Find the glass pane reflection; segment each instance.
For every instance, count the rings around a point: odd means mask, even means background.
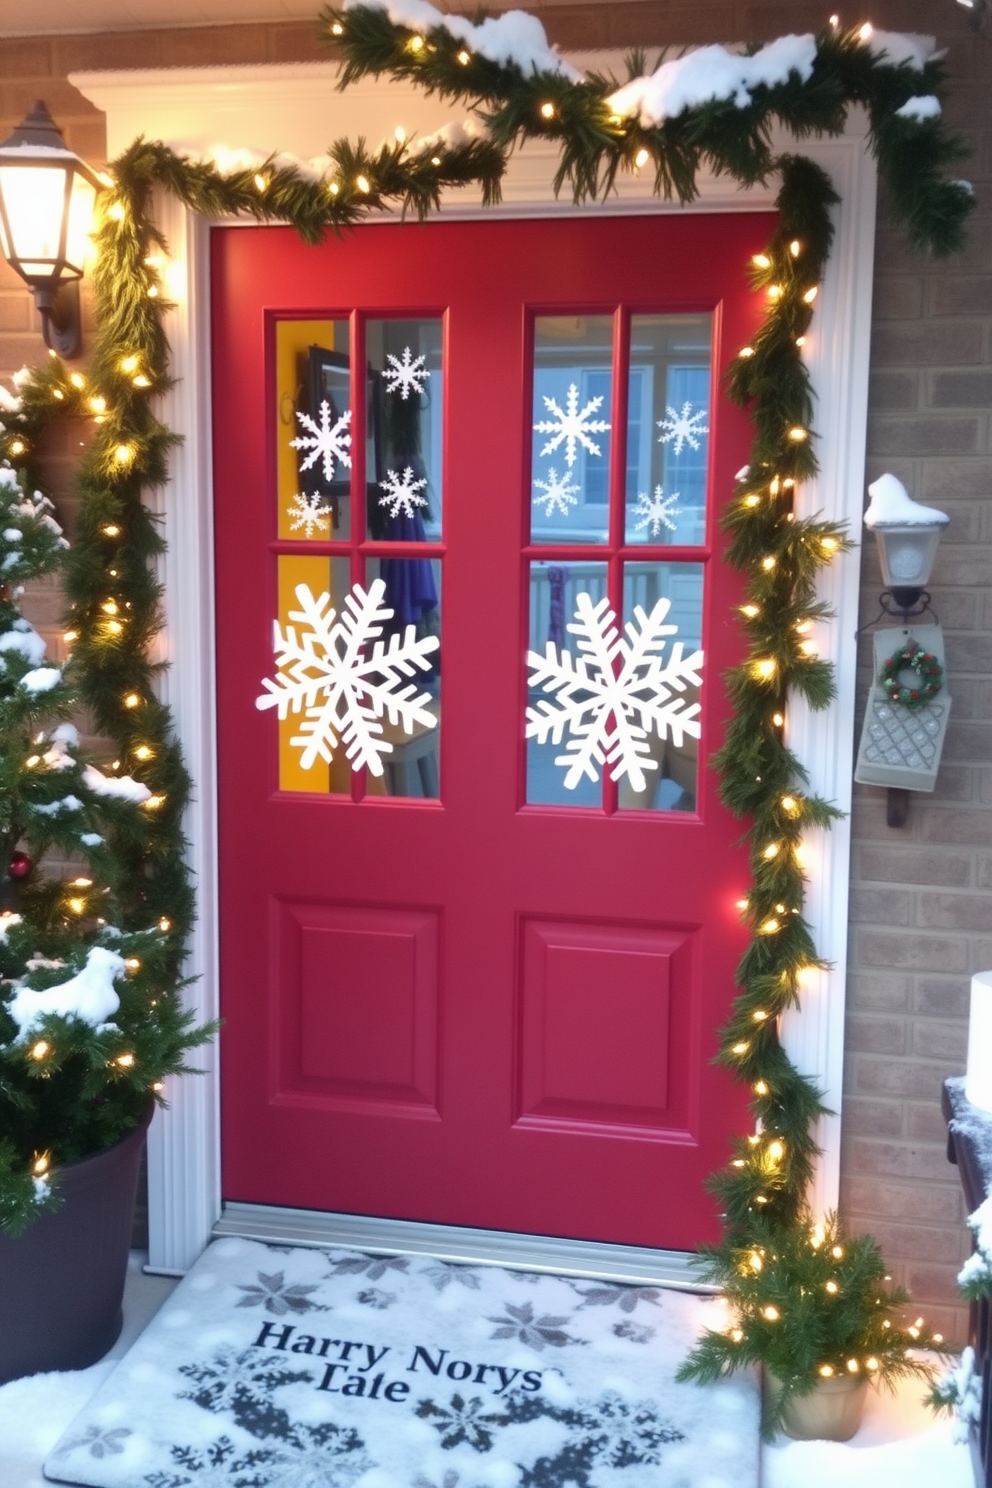
[[[286,320],[276,324],[276,395],[278,536],[296,541],[347,540],[351,534],[350,514],[351,424],[349,346],[349,327],[347,319]]]
[[[440,541],[442,530],[442,421],[443,399],[442,364],[442,321],[436,319],[368,320],[366,327],[366,347],[369,366],[369,396],[368,421],[375,452],[367,467],[368,535],[373,540],[415,542]]]
[[[531,542],[603,543],[608,536],[610,451],[611,446],[613,322],[610,316],[538,317],[535,321],[532,408],[531,506]]]
[[[636,623],[635,611],[639,608],[649,616],[660,598],[671,601],[664,623],[675,626],[675,633],[667,637],[660,658],[663,669],[679,642],[685,658],[701,648],[704,574],[703,564],[634,562],[624,564],[623,624]],[[621,809],[694,812],[697,808],[699,751],[699,740],[683,731],[681,744],[676,744],[669,731],[664,739],[652,734],[649,743],[654,768],[645,770],[646,783],[644,791],[635,791],[626,775],[620,779],[618,803]],[[680,696],[691,705],[699,702],[699,687],[690,682]]]
[[[407,681],[420,693],[429,694],[424,708],[434,724],[415,721],[408,732],[401,721],[382,718],[383,738],[393,746],[385,758],[383,776],[366,775],[366,794],[372,795],[413,798],[439,798],[441,647],[426,656],[427,670],[413,669]],[[441,635],[441,560],[424,558],[378,558],[367,561],[367,586],[379,577],[385,584],[384,603],[394,611],[392,619],[385,623],[381,639],[388,648],[390,635],[404,636],[408,626],[413,626],[417,639]]]
[[[706,511],[712,327],[710,314],[678,316],[638,315],[631,316],[628,399],[626,494],[626,542],[697,546],[706,541]]]
[[[560,652],[565,648],[577,657],[576,640],[567,628],[575,616],[577,595],[584,590],[596,604],[607,594],[607,565],[602,562],[580,562],[564,564],[534,562],[530,565],[528,649],[544,657],[549,642]],[[550,737],[542,741],[530,737],[527,741],[526,801],[530,804],[597,807],[602,805],[602,783],[582,776],[573,789],[565,785],[567,766],[555,762],[565,754],[569,736],[566,732],[556,744]],[[528,689],[527,707],[541,711],[541,701],[550,702],[549,696],[540,686]]]

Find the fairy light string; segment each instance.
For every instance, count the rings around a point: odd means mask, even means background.
[[[492,61],[440,25],[421,31],[395,23],[377,6],[323,10],[320,32],[342,59],[341,86],[383,74],[466,105],[483,127],[421,142],[402,131],[374,150],[346,139],[335,141],[318,176],[278,156],[229,170],[140,138],[112,164],[102,198],[94,283],[98,330],[86,376],[53,358],[21,386],[21,411],[3,417],[0,452],[32,476],[44,428],[54,419],[86,419],[92,427],[79,478],[81,505],[68,574],[67,640],[87,704],[127,770],[153,791],[129,849],[135,913],[167,925],[175,986],[194,912],[181,820],[191,787],[166,704],[158,699],[152,645],[161,623],[162,593],[154,569],[163,541],[141,493],[165,482],[174,435],[156,416],[154,399],[169,388],[167,245],[150,217],[151,188],[161,187],[198,214],[287,222],[310,243],[388,209],[426,217],[449,188],[476,186],[487,204],[497,202],[510,151],[532,137],[554,140],[560,152],[555,191],[567,187],[577,202],[606,195],[622,172],[652,168],[657,193],[691,203],[703,169],[729,174],[744,187],[778,176],[778,225],[772,240],[748,267],[767,311],[751,345],[740,348],[727,375],[730,395],[750,411],[754,433],[749,459],[725,510],[729,561],[748,576],[740,618],[747,645],[744,661],[726,678],[731,714],[716,763],[725,805],[746,820],[752,883],[740,912],[753,934],[738,971],[738,995],[720,1039],[719,1059],[750,1087],[755,1131],[736,1140],[730,1162],[711,1179],[726,1220],[726,1242],[713,1266],[735,1275],[736,1254],[761,1255],[755,1236],[809,1244],[805,1197],[817,1153],[814,1128],[824,1109],[816,1083],[796,1070],[779,1039],[779,1017],[800,1000],[805,978],[826,971],[804,917],[804,845],[810,833],[830,826],[838,811],[810,790],[806,772],[786,743],[789,700],[800,695],[814,710],[828,707],[834,692],[832,667],[818,652],[816,629],[830,614],[817,595],[818,574],[851,544],[840,526],[806,515],[801,490],[817,471],[814,401],[804,351],[831,246],[834,190],[822,168],[800,154],[773,154],[769,126],[779,123],[796,136],[841,133],[852,104],[868,110],[869,140],[895,215],[917,247],[943,256],[960,248],[974,196],[944,173],[966,151],[940,117],[899,114],[911,98],[945,94],[942,63],[895,63],[873,50],[864,29],[828,25],[817,37],[811,77],[755,87],[748,107],[717,99],[654,124],[613,110],[617,80]],[[775,1273],[764,1261],[743,1268],[750,1281]],[[630,76],[644,71],[644,56],[631,57]],[[847,1368],[838,1355],[819,1364]]]

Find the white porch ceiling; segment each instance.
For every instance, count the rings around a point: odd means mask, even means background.
[[[28,35],[77,33],[158,28],[163,27],[315,19],[317,7],[314,0],[0,0],[0,39]]]

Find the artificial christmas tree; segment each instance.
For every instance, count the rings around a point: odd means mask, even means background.
[[[0,869],[0,1377],[43,1367],[80,1367],[29,1354],[5,1366],[4,1353],[16,1343],[10,1312],[24,1292],[23,1260],[34,1248],[34,1229],[17,1239],[45,1210],[54,1213],[63,1201],[61,1173],[85,1170],[89,1185],[93,1159],[130,1143],[130,1205],[141,1147],[134,1134],[144,1127],[167,1076],[185,1071],[185,1053],[211,1036],[210,1026],[195,1027],[181,1003],[171,923],[163,915],[149,923],[142,880],[130,868],[157,805],[154,793],[112,761],[100,767],[83,753],[72,717],[79,707],[71,661],[63,667],[46,659],[44,641],[19,611],[23,583],[58,571],[67,547],[45,496],[30,493],[8,465],[0,466]],[[124,1270],[109,1319],[97,1323],[99,1353],[114,1340]],[[43,1338],[46,1328],[35,1311],[31,1331]],[[124,1262],[131,1214],[124,1201]],[[51,1278],[40,1277],[36,1296],[43,1295]]]

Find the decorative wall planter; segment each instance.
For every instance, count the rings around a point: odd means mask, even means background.
[[[781,1429],[795,1440],[813,1440],[848,1441],[860,1427],[868,1384],[866,1376],[845,1375],[818,1380],[811,1394],[791,1397],[784,1409]],[[775,1400],[782,1390],[782,1382],[766,1368],[765,1373],[765,1388]]]
[[[154,1107],[150,1107],[142,1124],[112,1148],[59,1170],[63,1204],[59,1209],[43,1213],[19,1236],[0,1235],[0,1384],[33,1373],[87,1368],[104,1356],[119,1336],[123,1321],[122,1305],[141,1152]]]

